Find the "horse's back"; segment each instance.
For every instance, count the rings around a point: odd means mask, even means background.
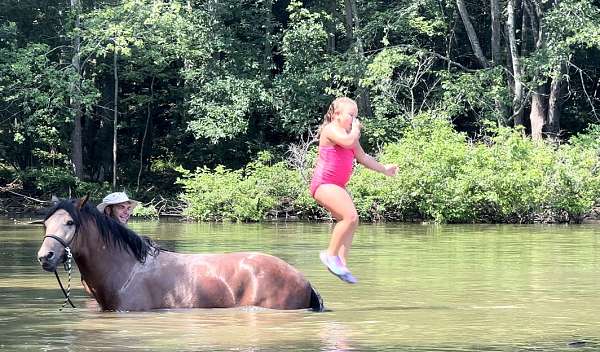
[[[204,257],[207,262],[212,264],[211,272],[219,274],[220,278],[228,287],[228,291],[232,292],[236,306],[258,306],[276,309],[293,309],[312,308],[311,302],[314,306],[315,295],[316,293],[308,281],[300,271],[280,258],[268,254],[257,252],[237,252],[233,253],[211,255]]]
[[[318,294],[300,271],[282,259],[268,254],[257,252],[239,252],[219,254],[185,254],[169,252],[160,254],[164,257],[160,260],[163,268],[179,268],[170,272],[169,276],[177,276],[179,292],[193,292],[190,303],[192,307],[219,307],[256,306],[274,309],[302,309],[311,308],[317,311],[323,310],[322,302]]]

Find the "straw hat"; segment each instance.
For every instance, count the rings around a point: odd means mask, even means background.
[[[102,203],[98,204],[97,207],[98,210],[103,213],[105,208],[108,206],[125,202],[129,202],[132,207],[132,211],[138,204],[138,201],[133,200],[128,197],[124,192],[116,192],[109,194],[103,198]]]

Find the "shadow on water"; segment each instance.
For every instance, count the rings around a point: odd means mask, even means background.
[[[143,313],[87,312],[68,313],[74,322],[62,321],[46,327],[44,336],[40,344],[55,348],[66,347],[67,343],[73,349],[77,350],[76,345],[86,350],[101,350],[108,342],[115,350],[190,351],[279,351],[283,350],[296,351],[347,351],[354,350],[345,337],[343,327],[339,324],[328,324],[326,329],[323,324],[302,326],[307,335],[299,335],[294,327],[298,323],[303,325],[308,312],[268,312],[248,310],[224,310],[194,310],[162,311]]]
[[[457,342],[453,344],[402,342],[369,341],[356,325],[341,320],[337,313],[345,313],[411,311],[452,311],[453,307],[441,306],[383,306],[343,309],[322,313],[315,313],[307,311],[277,311],[253,308],[221,309],[162,310],[149,312],[99,312],[94,304],[79,290],[76,296],[77,309],[58,310],[60,300],[55,289],[33,289],[11,288],[2,290],[4,303],[12,308],[0,310],[0,327],[3,337],[0,346],[6,351],[31,349],[40,350],[99,351],[109,349],[125,351],[316,351],[409,351],[414,352],[437,351],[598,351],[600,347],[598,340],[592,337],[575,336],[563,341],[500,342],[475,344]]]

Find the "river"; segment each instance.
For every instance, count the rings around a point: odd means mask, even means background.
[[[138,233],[150,236],[167,249],[190,253],[201,252],[261,251],[281,257],[301,270],[323,297],[327,310],[323,313],[304,311],[276,311],[252,308],[171,310],[147,312],[100,312],[83,291],[76,271],[72,280],[75,308],[58,311],[64,299],[53,275],[43,271],[35,259],[42,237],[42,227],[0,218],[0,351],[396,351],[599,351],[600,345],[600,225],[460,225],[360,224],[348,262],[359,283],[349,286],[327,272],[318,259],[318,251],[326,247],[331,225],[324,223],[217,224],[166,222],[133,222],[129,226]],[[64,283],[68,276],[60,269]]]

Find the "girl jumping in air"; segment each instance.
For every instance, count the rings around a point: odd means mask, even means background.
[[[358,215],[354,204],[345,187],[352,173],[354,159],[369,169],[380,172],[387,176],[395,176],[397,172],[397,165],[383,165],[364,152],[359,142],[361,125],[357,118],[358,110],[356,102],[348,97],[340,97],[333,101],[324,117],[324,121],[320,128],[319,145],[319,156],[310,187],[311,194],[317,202],[328,210],[337,221],[332,234],[328,249],[320,253],[320,259],[330,272],[337,276],[342,280],[349,283],[356,283],[357,279],[352,275],[346,264],[348,255],[352,242],[354,232],[358,225]]]

